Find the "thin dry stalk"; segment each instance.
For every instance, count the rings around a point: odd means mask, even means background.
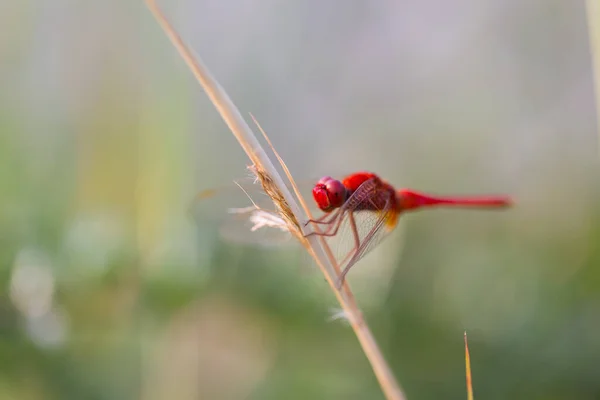
[[[196,78],[204,89],[225,122],[249,157],[265,192],[270,196],[278,210],[281,218],[285,220],[290,230],[314,258],[339,302],[365,353],[370,362],[384,394],[389,400],[404,400],[405,396],[395,379],[356,303],[352,292],[348,284],[344,283],[342,290],[337,290],[336,286],[339,268],[327,244],[322,237],[304,237],[305,227],[298,221],[305,221],[310,213],[306,207],[304,214],[297,202],[249,127],[224,90],[213,77],[198,57],[194,57],[191,51],[176,32],[159,8],[154,0],[146,0],[147,5]],[[292,178],[280,157],[275,152],[294,187],[295,185]],[[296,193],[301,202],[305,206],[300,194]]]
[[[596,113],[596,120],[598,132],[598,152],[600,156],[600,123],[598,119],[600,116],[600,0],[586,0],[586,11],[588,23],[589,40],[590,46],[590,51],[592,59],[592,75],[595,85]]]
[[[464,335],[465,354],[466,376],[466,383],[468,400],[474,400],[473,394],[472,381],[471,369],[470,356],[469,352],[467,334],[465,330]]]

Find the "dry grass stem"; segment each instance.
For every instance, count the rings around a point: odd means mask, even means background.
[[[470,358],[468,344],[467,334],[465,330],[464,335],[465,354],[466,376],[466,384],[467,390],[468,400],[474,400],[473,394],[472,381],[471,369]]]
[[[277,209],[279,217],[284,220],[289,230],[302,244],[313,257],[330,285],[358,339],[372,367],[386,398],[396,400],[403,400],[405,396],[394,377],[356,303],[349,285],[344,283],[341,290],[335,289],[340,270],[325,240],[317,234],[306,239],[304,223],[310,215],[306,203],[298,191],[294,181],[285,164],[261,129],[265,138],[274,152],[294,189],[296,197],[289,191],[283,179],[269,158],[250,128],[224,90],[213,77],[198,57],[194,57],[191,51],[179,36],[153,0],[146,0],[146,4],[184,60],[252,162],[252,168],[267,195],[272,199]],[[298,204],[296,199],[302,204],[302,209]]]
[[[595,86],[596,112],[596,121],[598,132],[598,153],[600,156],[600,128],[598,118],[600,115],[600,0],[586,0],[586,11],[588,23],[589,40],[590,46],[590,51],[592,59],[592,75]]]
[[[251,117],[261,133],[269,145],[279,162],[293,188],[294,192],[304,211],[309,219],[314,219],[306,202],[300,192],[287,166],[271,142],[268,136],[254,116],[250,114]],[[324,236],[317,236],[333,268],[334,274],[326,274],[327,278],[335,276],[336,277],[340,276],[341,271],[333,253],[325,240]],[[344,286],[343,288],[346,293],[346,295],[354,301],[353,294],[344,280]],[[299,238],[299,239],[309,252],[311,251],[310,244],[306,237]],[[312,228],[319,232],[320,232],[320,227],[315,224]]]

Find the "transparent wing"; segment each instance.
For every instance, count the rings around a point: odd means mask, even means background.
[[[247,177],[220,187],[200,191],[190,204],[190,213],[194,221],[199,227],[216,229],[220,238],[231,243],[265,246],[277,246],[294,243],[282,220],[277,215],[273,202],[264,192],[261,185],[252,177]],[[299,184],[301,193],[304,197],[310,194],[315,181],[307,181]],[[308,198],[306,202],[312,203]]]
[[[398,215],[394,205],[394,193],[383,189],[376,181],[370,180],[362,184],[346,202],[334,220],[321,230],[336,234],[326,238],[342,271],[341,280],[351,267],[380,243],[386,237],[391,233],[396,225]],[[335,224],[340,224],[336,232]]]

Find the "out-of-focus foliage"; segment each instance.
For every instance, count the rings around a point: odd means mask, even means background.
[[[162,4],[175,25],[206,62],[243,112],[253,112],[299,180],[366,169],[376,171],[396,185],[443,193],[499,192],[514,195],[518,206],[507,212],[432,211],[406,216],[398,232],[356,266],[349,277],[376,337],[410,399],[465,398],[463,330],[468,331],[476,399],[594,399],[600,396],[600,237],[593,89],[583,3],[554,0],[517,1],[382,1],[364,2],[187,0]],[[216,208],[192,220],[187,209],[196,192],[244,176],[247,159],[141,1],[55,1],[23,0],[0,4],[0,361],[0,399],[381,399],[381,392],[351,330],[343,322],[330,320],[337,304],[310,259],[294,246],[269,251],[220,241],[216,221],[226,210]]]

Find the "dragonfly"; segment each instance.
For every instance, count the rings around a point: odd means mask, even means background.
[[[444,206],[449,207],[499,209],[511,206],[513,201],[507,196],[490,195],[486,196],[440,196],[422,193],[409,189],[396,189],[390,184],[372,172],[357,172],[338,180],[328,176],[321,178],[315,185],[312,191],[313,199],[323,214],[320,218],[306,220],[305,226],[311,224],[319,226],[323,229],[314,230],[304,236],[317,235],[327,237],[343,236],[350,246],[348,250],[337,252],[337,261],[341,271],[337,285],[339,290],[347,274],[354,265],[394,230],[401,214],[425,208]]]
[[[326,176],[320,179],[316,183],[300,184],[301,192],[308,193],[312,187],[313,207],[323,213],[320,217],[303,221],[304,227],[313,227],[305,236],[322,236],[327,240],[340,271],[336,287],[341,288],[350,269],[394,231],[402,214],[425,208],[444,206],[451,207],[494,209],[505,208],[513,204],[508,196],[493,195],[483,196],[440,196],[423,193],[409,189],[397,189],[374,173],[362,171],[350,174],[339,180]],[[228,209],[234,215],[222,225],[221,234],[228,241],[257,245],[278,246],[289,241],[291,235],[286,230],[284,222],[278,218],[276,211],[266,206],[271,200],[260,190],[260,185],[238,184],[239,187],[232,186],[227,188],[245,192],[254,205],[241,208],[239,203]],[[207,190],[199,194],[199,199],[203,202],[210,198],[218,200],[218,207],[224,207],[227,202],[240,196],[216,196],[221,190]],[[215,215],[214,206],[204,207],[211,216]],[[247,225],[246,229],[240,226],[240,221]]]

